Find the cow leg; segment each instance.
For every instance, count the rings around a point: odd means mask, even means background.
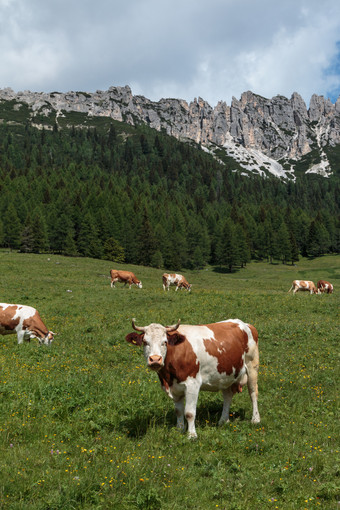
[[[193,439],[197,438],[197,432],[196,434],[195,424],[196,410],[199,391],[199,387],[195,388],[191,388],[186,392],[185,415],[188,425],[188,437]]]
[[[177,285],[175,291],[176,289],[176,293],[179,287]]]
[[[17,334],[18,344],[22,344],[24,342],[24,338],[25,332],[23,331],[18,331]]]
[[[224,399],[222,412],[221,417],[219,421],[219,425],[223,425],[225,423],[229,422],[229,415],[233,394],[231,387],[228,388],[222,391],[223,399]]]
[[[258,395],[258,384],[257,384],[259,364],[259,358],[258,349],[255,354],[254,359],[247,364],[248,380],[247,382],[248,390],[252,403],[253,410],[252,417],[252,423],[260,423],[260,414],[259,414],[257,401]]]
[[[180,396],[177,400],[174,400],[175,410],[175,411],[177,418],[177,428],[183,432],[185,427],[184,422],[184,394],[181,398]]]

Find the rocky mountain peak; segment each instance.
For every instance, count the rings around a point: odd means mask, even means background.
[[[130,87],[111,86],[107,91],[98,90],[93,93],[84,92],[50,93],[24,91],[15,93],[11,88],[0,89],[0,101],[16,101],[19,105],[25,103],[30,107],[33,124],[37,115],[50,115],[54,112],[58,123],[58,118],[68,112],[80,112],[92,116],[105,116],[132,124],[145,123],[157,130],[165,130],[169,135],[186,140],[191,140],[201,144],[213,152],[216,146],[225,150],[228,155],[236,160],[247,172],[272,173],[280,177],[293,177],[293,170],[287,170],[288,166],[299,160],[313,150],[318,149],[318,161],[315,161],[309,171],[322,173],[326,176],[330,174],[331,170],[325,151],[328,145],[334,146],[340,143],[340,97],[335,104],[321,96],[313,94],[308,110],[302,97],[295,91],[289,99],[281,95],[268,99],[249,91],[243,92],[240,99],[233,97],[230,107],[222,100],[213,108],[200,96],[189,103],[180,99],[162,99],[156,102],[139,95],[134,96]],[[286,162],[285,169],[282,162]]]

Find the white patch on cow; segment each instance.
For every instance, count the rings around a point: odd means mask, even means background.
[[[20,318],[21,323],[22,322],[32,317],[36,314],[36,309],[32,307],[24,305],[18,305],[18,307],[16,313],[13,318],[13,319]],[[16,305],[12,305],[10,306],[14,306]]]

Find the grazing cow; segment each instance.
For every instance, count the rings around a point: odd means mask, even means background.
[[[115,282],[125,283],[125,287],[128,283],[129,285],[129,289],[131,289],[131,285],[133,284],[140,288],[142,288],[142,282],[136,278],[136,277],[133,272],[128,271],[114,270],[113,269],[110,271],[111,279],[111,287],[115,288]]]
[[[294,294],[300,290],[303,291],[307,291],[311,294],[317,294],[319,293],[315,285],[312,281],[298,280],[294,280],[291,287],[288,292],[291,292],[292,289]]]
[[[177,418],[177,427],[184,431],[184,415],[188,424],[188,436],[196,439],[195,419],[198,396],[200,390],[213,391],[222,391],[224,401],[222,414],[219,423],[223,424],[229,421],[229,412],[233,394],[242,391],[242,387],[247,383],[253,409],[252,418],[253,423],[261,422],[257,404],[258,388],[257,383],[259,363],[258,334],[256,328],[237,319],[204,325],[180,325],[180,320],[176,325],[167,327],[154,323],[144,327],[137,327],[133,318],[132,323],[133,328],[142,334],[132,332],[126,336],[126,341],[139,346],[143,344],[144,354],[148,367],[157,372],[163,389],[174,401]]]
[[[37,338],[40,344],[50,345],[54,338],[55,333],[47,329],[36,309],[30,306],[17,304],[0,303],[0,335],[17,334],[18,344],[22,344],[25,339],[29,341],[33,338]]]
[[[162,275],[163,285],[163,289],[169,291],[169,287],[172,285],[176,285],[176,291],[180,288],[184,288],[190,292],[191,290],[191,286],[187,281],[184,276],[183,276],[179,274],[169,274],[165,273]]]
[[[327,293],[329,294],[333,293],[333,286],[330,282],[322,280],[319,280],[317,283],[317,287],[320,293]]]

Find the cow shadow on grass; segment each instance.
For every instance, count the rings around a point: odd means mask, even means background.
[[[140,438],[144,436],[150,428],[164,427],[170,430],[176,427],[176,417],[174,408],[170,407],[171,408],[164,409],[164,411],[161,415],[153,413],[152,411],[130,417],[126,417],[120,420],[120,425],[115,429],[126,434],[133,438]],[[196,415],[196,427],[201,428],[207,425],[211,425],[213,427],[217,426],[222,412],[223,403],[222,402],[216,402],[204,403],[202,406],[198,405]],[[231,423],[235,421],[244,421],[246,418],[246,413],[245,409],[235,406],[234,410],[231,410],[229,418]]]

